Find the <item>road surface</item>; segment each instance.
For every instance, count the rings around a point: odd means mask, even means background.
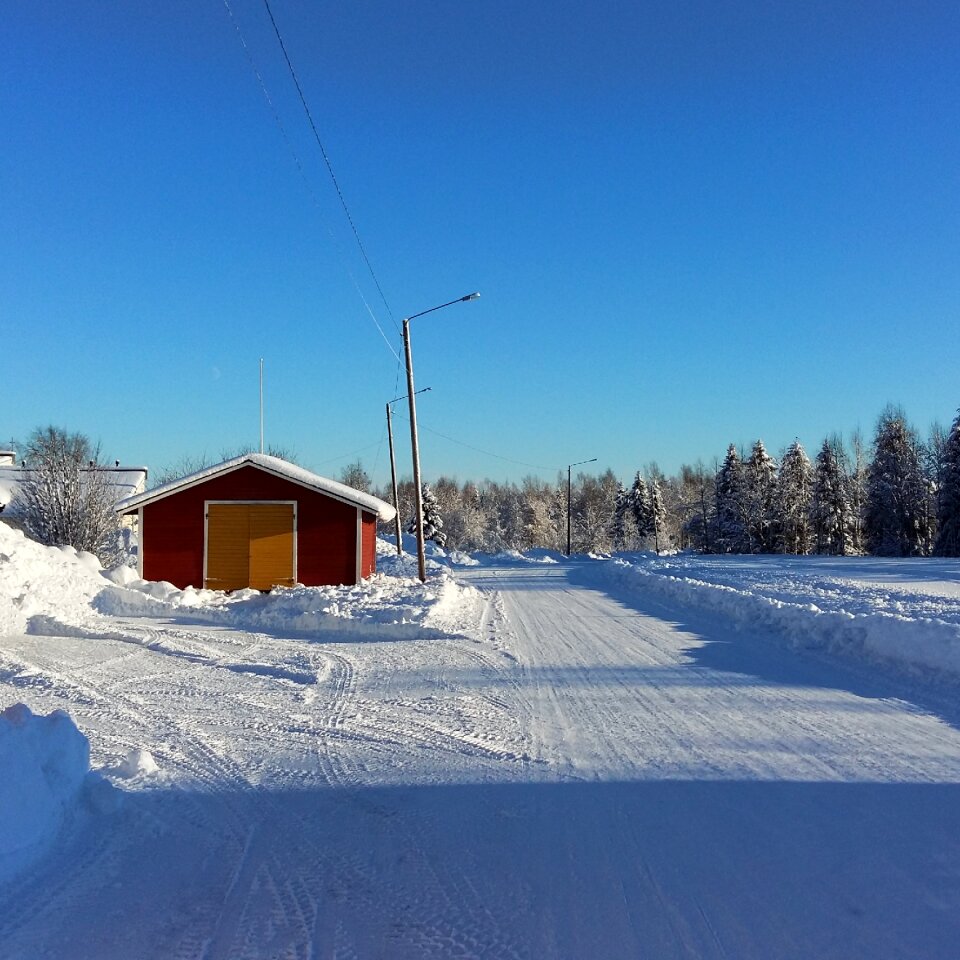
[[[785,649],[765,638],[604,586],[597,563],[487,565],[460,574],[481,591],[472,626],[459,634],[426,640],[314,643],[305,638],[212,629],[209,625],[118,618],[110,636],[32,636],[0,638],[0,691],[40,712],[65,707],[91,739],[96,766],[139,746],[152,750],[161,774],[131,783],[119,810],[86,814],[43,865],[0,897],[0,959],[195,960],[365,958],[737,958],[950,958],[960,950],[960,728],[943,695],[872,671]]]

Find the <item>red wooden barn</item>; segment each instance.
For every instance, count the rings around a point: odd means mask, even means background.
[[[227,590],[249,587],[266,591],[274,586],[353,584],[376,571],[376,520],[393,520],[395,509],[380,499],[310,472],[278,458],[261,454],[246,454],[123,500],[116,508],[121,515],[137,514],[139,525],[139,573],[146,580],[166,580],[181,588],[190,586]]]

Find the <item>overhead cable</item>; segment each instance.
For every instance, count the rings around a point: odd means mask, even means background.
[[[348,453],[320,461],[314,466],[322,466],[352,457],[382,445],[383,441],[382,435],[380,440]]]
[[[307,191],[334,246],[339,247],[337,239],[321,213],[321,205],[306,174],[304,167],[295,149],[266,85],[228,0],[223,0],[249,64],[260,86],[262,92]],[[349,265],[344,260],[342,265],[376,328],[393,356],[400,362],[400,355],[387,336],[367,300]]]
[[[291,77],[298,93],[300,100],[332,181],[365,263],[390,317],[399,334],[400,328],[394,316],[369,258],[338,181],[329,157],[321,139],[307,102],[270,6],[269,0],[262,0],[272,25]]]
[[[497,454],[472,445],[437,431],[420,423],[419,428],[460,446],[493,458],[507,462],[540,470],[563,470],[563,467],[534,464]],[[409,423],[409,418],[405,417],[399,413],[393,415]]]

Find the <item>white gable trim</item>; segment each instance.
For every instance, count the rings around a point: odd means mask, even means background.
[[[275,457],[259,454],[248,454],[170,482],[145,493],[126,498],[117,504],[116,511],[123,514],[204,483],[214,478],[227,475],[246,466],[250,466],[276,477],[370,513],[385,521],[393,519],[395,512],[393,507],[380,499],[324,477],[315,474]]]

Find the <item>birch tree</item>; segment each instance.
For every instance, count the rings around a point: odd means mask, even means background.
[[[104,565],[111,565],[119,559],[119,520],[114,510],[116,496],[109,482],[109,470],[99,462],[99,449],[84,435],[49,426],[34,431],[26,445],[26,467],[16,495],[26,534],[46,545],[66,545],[95,554]]]

